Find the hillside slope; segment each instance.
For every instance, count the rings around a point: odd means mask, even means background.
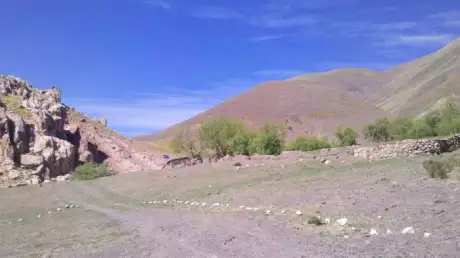
[[[420,114],[434,106],[440,100],[447,98],[460,96],[460,39],[457,40],[436,52],[421,58],[399,66],[390,70],[393,75],[389,81],[372,94],[371,98],[375,105],[394,114],[403,115],[415,116]]]
[[[280,123],[288,125],[292,129],[288,133],[288,139],[298,135],[323,135],[330,136],[337,126],[349,126],[361,131],[363,124],[384,116],[403,115],[417,116],[436,106],[447,98],[460,96],[460,38],[436,52],[418,59],[384,71],[376,71],[368,69],[353,68],[341,69],[325,72],[302,75],[283,81],[265,83],[255,87],[195,117],[169,128],[158,134],[137,137],[141,140],[166,142],[182,128],[186,127],[196,129],[204,119],[226,116],[240,120],[252,127],[257,127],[265,123]]]

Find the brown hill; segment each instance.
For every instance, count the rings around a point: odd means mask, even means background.
[[[460,38],[444,48],[434,53],[408,63],[383,71],[375,71],[368,69],[340,69],[327,72],[308,74],[296,77],[283,81],[264,83],[252,89],[190,119],[167,129],[157,134],[137,137],[137,139],[166,144],[181,128],[188,127],[196,130],[204,119],[225,116],[240,120],[252,127],[257,127],[265,123],[279,123],[286,124],[293,129],[288,132],[289,138],[299,135],[322,135],[331,136],[334,130],[339,126],[350,126],[360,132],[363,124],[384,116],[401,115],[418,115],[435,106],[445,98],[459,95],[460,91]]]

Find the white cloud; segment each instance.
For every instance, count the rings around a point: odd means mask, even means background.
[[[204,7],[196,8],[192,13],[193,15],[199,18],[218,19],[245,19],[244,15],[227,7],[217,6],[208,6]]]
[[[432,18],[430,19],[441,21],[442,25],[447,26],[451,26],[455,27],[456,26],[460,26],[460,11],[447,11],[445,12],[441,12],[430,15],[429,18]]]
[[[250,38],[249,41],[252,42],[259,42],[273,40],[281,39],[286,37],[288,35],[281,34],[277,34],[279,35],[269,35],[255,36]]]

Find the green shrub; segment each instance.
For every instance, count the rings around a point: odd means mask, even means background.
[[[191,133],[188,129],[183,129],[173,138],[170,144],[171,149],[176,153],[185,153],[192,156],[195,156],[200,154],[200,150],[196,141]]]
[[[231,120],[227,118],[222,117],[213,120],[205,121],[201,126],[199,130],[199,137],[200,143],[203,148],[207,148],[215,152],[217,157],[222,157],[226,155],[231,154],[232,139],[237,136],[240,132],[245,131],[246,128],[240,123]]]
[[[113,171],[109,170],[105,164],[89,163],[85,163],[85,164],[78,166],[75,170],[72,176],[72,180],[92,180],[103,177],[111,176],[115,174]]]
[[[237,162],[233,164],[233,166],[238,167],[242,166],[243,165],[239,162]]]
[[[232,155],[251,155],[253,154],[253,150],[251,148],[251,144],[256,136],[256,134],[246,129],[244,129],[239,131],[230,139],[229,148],[229,154]]]
[[[383,142],[388,141],[393,139],[392,135],[391,134],[391,124],[388,118],[378,119],[375,123],[368,124],[364,126],[363,133],[365,138],[372,141],[377,142]]]
[[[431,178],[440,179],[446,179],[448,178],[448,174],[452,171],[453,168],[451,164],[450,165],[448,161],[444,161],[438,160],[431,159],[423,161],[423,165],[424,169],[426,170]]]
[[[409,133],[411,130],[413,126],[413,119],[408,117],[400,117],[391,121],[390,130],[391,137],[389,137],[393,139],[400,140],[406,139],[409,137]]]
[[[310,151],[327,148],[331,148],[331,144],[327,141],[327,138],[320,138],[308,136],[301,136],[296,138],[291,142],[287,145],[287,150],[294,151]]]
[[[343,129],[339,127],[335,132],[335,136],[337,137],[339,146],[349,146],[356,145],[356,139],[358,135],[357,134],[352,128],[347,128]]]
[[[283,151],[284,145],[284,132],[281,126],[273,125],[265,125],[260,132],[256,133],[256,134],[251,144],[251,149],[250,147],[252,153],[256,153],[264,155],[279,155]]]

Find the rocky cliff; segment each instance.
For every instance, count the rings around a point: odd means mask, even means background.
[[[34,88],[25,81],[11,76],[0,76],[0,186],[10,186],[32,184],[54,180],[65,180],[79,164],[87,162],[105,163],[112,169],[120,173],[146,170],[159,169],[163,166],[161,157],[153,153],[147,146],[117,134],[106,127],[106,120],[89,119],[61,102],[61,94],[59,89],[54,87],[46,90],[39,90]]]

